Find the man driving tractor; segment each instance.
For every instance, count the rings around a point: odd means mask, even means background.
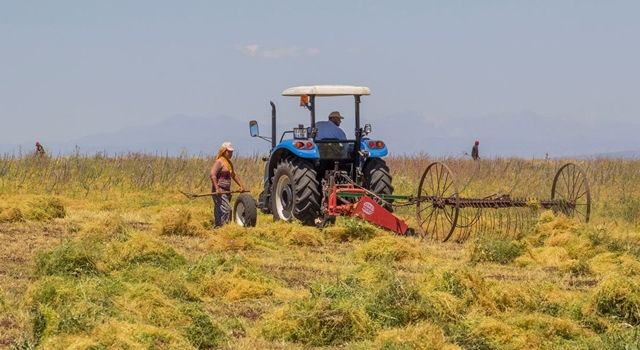
[[[346,140],[347,139],[346,135],[343,130],[339,127],[343,118],[338,111],[332,111],[328,117],[328,121],[322,121],[316,122],[317,133],[316,138],[317,140],[328,139]]]

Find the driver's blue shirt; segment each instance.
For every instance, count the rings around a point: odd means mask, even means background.
[[[320,121],[316,123],[317,133],[315,139],[319,140],[326,139],[330,139],[347,140],[346,135],[342,129],[330,121]]]

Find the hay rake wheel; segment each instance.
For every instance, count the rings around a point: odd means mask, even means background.
[[[419,231],[422,238],[429,238],[444,242],[448,240],[456,229],[459,211],[459,203],[458,192],[453,173],[449,167],[445,164],[440,162],[434,162],[429,165],[424,172],[421,178],[418,189],[418,199],[416,205],[416,216],[419,227]]]
[[[457,189],[453,173],[448,166],[440,162],[434,162],[429,165],[422,175],[416,197],[412,197],[411,202],[416,203],[416,217],[421,237],[444,242],[452,239],[457,242],[463,242],[474,233],[490,232],[509,238],[518,238],[523,232],[524,228],[531,224],[535,209],[542,208],[576,218],[583,222],[588,222],[591,214],[591,196],[586,174],[579,166],[573,163],[568,163],[561,166],[554,176],[551,193],[551,199],[538,200],[533,198],[511,198],[509,194],[496,195],[480,198],[470,198],[461,196]]]
[[[591,199],[590,190],[586,174],[582,168],[573,163],[567,163],[560,168],[554,177],[551,194],[551,199],[557,201],[556,205],[551,208],[556,212],[560,212],[571,217],[577,217],[580,221],[589,222],[591,210]]]

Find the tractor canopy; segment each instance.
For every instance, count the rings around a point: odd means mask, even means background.
[[[338,96],[361,95],[370,95],[370,89],[367,87],[343,85],[316,85],[312,86],[300,86],[288,88],[282,92],[282,96],[303,96],[307,95],[324,96]]]
[[[349,96],[353,96],[355,104],[355,124],[356,130],[360,130],[360,108],[361,96],[366,95],[370,95],[372,91],[367,87],[362,86],[340,85],[314,85],[310,86],[300,86],[288,88],[282,92],[282,96],[294,96],[300,98],[300,106],[304,107],[310,111],[310,126],[315,129],[316,123],[316,97]],[[355,138],[360,141],[359,137]]]

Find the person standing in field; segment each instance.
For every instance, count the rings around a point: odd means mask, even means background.
[[[476,140],[473,147],[472,148],[471,156],[473,160],[479,160],[479,140]]]
[[[226,192],[227,193],[217,194],[212,195],[214,208],[213,209],[214,228],[220,227],[231,221],[231,179],[240,187],[240,191],[244,191],[244,187],[234,170],[231,160],[234,150],[231,142],[224,142],[218,152],[214,163],[210,172],[210,177],[212,184],[212,193]]]
[[[36,141],[35,145],[36,149],[36,155],[40,156],[44,156],[46,153],[44,148],[41,143],[38,142],[40,141]]]

